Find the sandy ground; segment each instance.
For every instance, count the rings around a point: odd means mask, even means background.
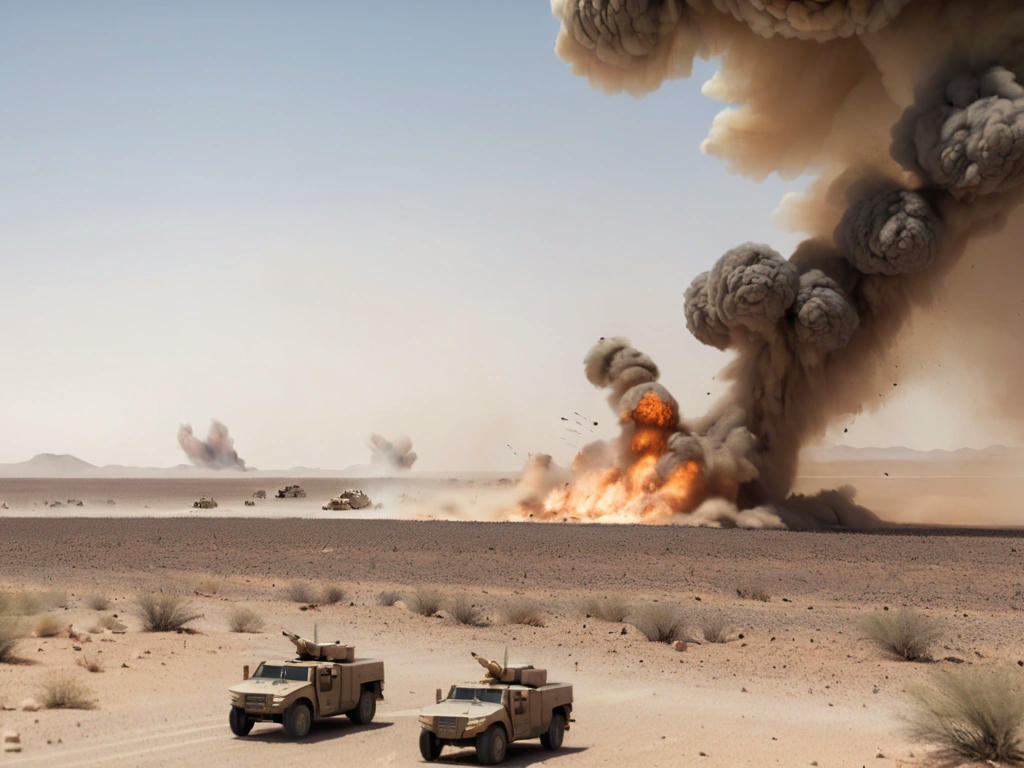
[[[929,766],[928,751],[901,731],[906,687],[935,667],[888,660],[862,638],[856,620],[869,610],[910,605],[943,620],[946,634],[937,655],[955,657],[970,665],[1024,661],[1024,538],[1013,532],[927,530],[880,534],[801,533],[654,527],[356,520],[5,518],[0,521],[0,588],[67,591],[70,607],[49,611],[82,632],[100,615],[86,606],[87,595],[104,594],[128,626],[127,634],[99,633],[83,644],[65,637],[24,639],[17,650],[24,663],[0,666],[0,704],[14,708],[55,670],[69,670],[90,687],[98,703],[96,710],[0,711],[0,728],[19,731],[24,752],[0,757],[1,765],[303,765],[328,760],[340,765],[419,765],[417,709],[433,701],[434,688],[480,675],[469,650],[500,658],[507,643],[512,658],[530,662],[575,685],[575,719],[562,751],[552,754],[529,742],[511,748],[509,765],[600,766]],[[310,635],[315,622],[321,637],[354,642],[359,654],[386,660],[385,698],[372,725],[356,727],[341,718],[319,725],[305,743],[289,743],[278,725],[258,725],[250,738],[236,739],[227,728],[228,686],[239,679],[242,664],[289,656],[292,647],[278,634],[281,626]],[[637,601],[670,601],[686,613],[695,633],[708,616],[725,615],[732,629],[729,643],[690,645],[684,653],[647,640],[631,626],[588,618],[579,607],[584,598],[615,592]],[[380,589],[410,590],[424,584],[479,601],[491,624],[473,628],[375,603]],[[196,635],[142,633],[129,607],[135,593],[155,588],[189,595],[204,616],[195,622]],[[315,585],[341,584],[350,595],[342,604],[304,611],[284,598],[284,585],[300,577]],[[543,606],[546,627],[501,625],[499,608],[511,596],[528,596]],[[250,606],[266,619],[266,631],[248,636],[227,631],[227,615],[238,605]],[[739,599],[736,586],[758,584],[772,595],[768,603]],[[446,750],[439,764],[474,764],[472,750]],[[105,671],[92,675],[74,664],[80,656],[103,660]]]

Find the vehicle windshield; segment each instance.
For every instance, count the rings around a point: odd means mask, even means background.
[[[283,665],[272,665],[261,663],[252,676],[255,678],[268,678],[292,681],[308,681],[308,668]]]
[[[448,698],[455,700],[464,700],[471,701],[475,699],[484,702],[502,704],[502,690],[500,689],[463,687],[453,686],[449,693]]]

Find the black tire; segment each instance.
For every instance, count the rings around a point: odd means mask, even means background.
[[[504,727],[500,724],[494,724],[476,738],[476,750],[478,763],[485,765],[491,765],[503,762],[507,753],[507,736]]]
[[[347,717],[354,723],[359,724],[365,724],[371,722],[375,714],[376,704],[376,695],[372,690],[364,689],[361,693],[357,706],[346,713]]]
[[[283,721],[284,729],[289,737],[295,739],[302,739],[308,736],[311,729],[312,721],[312,710],[309,704],[304,701],[299,701],[290,706],[284,713]]]
[[[232,732],[237,736],[243,737],[248,735],[253,727],[255,721],[245,715],[244,709],[237,707],[232,707],[229,717],[229,724]]]
[[[563,742],[565,727],[565,716],[560,712],[556,712],[552,714],[551,721],[547,732],[541,735],[540,739],[543,747],[549,750],[557,750],[561,748]]]
[[[440,756],[442,749],[442,745],[434,733],[422,728],[419,739],[419,746],[421,754],[424,760],[430,762],[434,761]]]

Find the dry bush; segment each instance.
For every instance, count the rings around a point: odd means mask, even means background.
[[[902,609],[896,611],[875,613],[863,618],[860,622],[860,626],[868,638],[889,655],[910,661],[932,661],[931,650],[942,636],[942,628],[939,621],[910,609]]]
[[[538,627],[544,627],[543,613],[539,605],[534,601],[525,598],[509,600],[503,607],[501,613],[503,624],[517,624]]]
[[[184,598],[167,594],[149,595],[139,595],[135,602],[135,612],[142,621],[144,632],[164,632],[181,630],[188,623],[197,619],[202,618],[203,614],[196,612],[192,603]]]
[[[63,630],[65,625],[55,616],[47,615],[39,618],[35,623],[33,629],[35,636],[40,637],[53,637],[59,634]]]
[[[111,630],[120,625],[120,623],[118,619],[112,615],[103,615],[98,620],[98,625],[104,629]]]
[[[439,590],[431,588],[421,587],[416,590],[407,602],[410,610],[420,615],[429,617],[437,614],[441,607],[444,601],[443,595]]]
[[[323,588],[322,597],[322,602],[326,604],[335,604],[347,599],[347,591],[338,585],[328,585]]]
[[[767,590],[760,586],[747,584],[736,587],[736,593],[740,598],[765,602],[770,602],[770,595]]]
[[[0,663],[12,663],[16,658],[14,650],[18,642],[24,635],[21,624],[18,620],[8,617],[0,616]]]
[[[106,597],[98,594],[89,596],[86,600],[86,603],[89,608],[93,610],[100,611],[107,610],[110,606],[110,600]]]
[[[99,660],[95,659],[90,660],[87,656],[83,655],[76,660],[77,665],[92,673],[104,672],[104,666]]]
[[[713,643],[724,643],[728,641],[730,633],[730,624],[728,620],[724,615],[718,614],[708,614],[701,619],[700,626],[701,632],[705,641]]]
[[[383,606],[389,607],[394,605],[402,597],[400,592],[395,590],[382,590],[377,597],[377,604]]]
[[[620,623],[630,614],[630,607],[626,599],[619,595],[608,595],[603,597],[594,597],[587,600],[582,604],[585,613],[605,621]]]
[[[459,624],[474,626],[483,626],[485,623],[481,607],[477,605],[466,595],[457,595],[448,602],[447,611],[452,618]]]
[[[66,671],[54,673],[44,682],[40,697],[42,705],[47,708],[91,709],[95,707],[95,703],[88,688]]]
[[[974,761],[990,761],[1009,764],[1024,764],[1024,680],[1018,670],[1012,668],[996,669],[983,670],[962,669],[935,671],[929,685],[920,685],[909,688],[913,709],[908,719],[911,735],[938,748],[949,757],[957,756]]]
[[[238,607],[233,610],[229,617],[229,625],[232,632],[241,633],[259,633],[264,627],[264,621],[256,612],[249,608],[245,607]]]
[[[682,638],[685,633],[685,627],[683,618],[679,610],[674,606],[662,603],[650,603],[639,606],[633,610],[627,620],[651,641],[669,643]]]
[[[290,600],[297,603],[311,603],[314,598],[312,587],[306,582],[297,580],[289,583],[285,588],[285,595]]]

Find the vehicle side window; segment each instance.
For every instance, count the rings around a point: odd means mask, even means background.
[[[517,715],[525,714],[526,708],[526,697],[524,693],[517,691],[514,695],[514,714],[519,714]]]
[[[320,672],[320,691],[324,692],[330,690],[332,686],[331,668],[323,668]]]

